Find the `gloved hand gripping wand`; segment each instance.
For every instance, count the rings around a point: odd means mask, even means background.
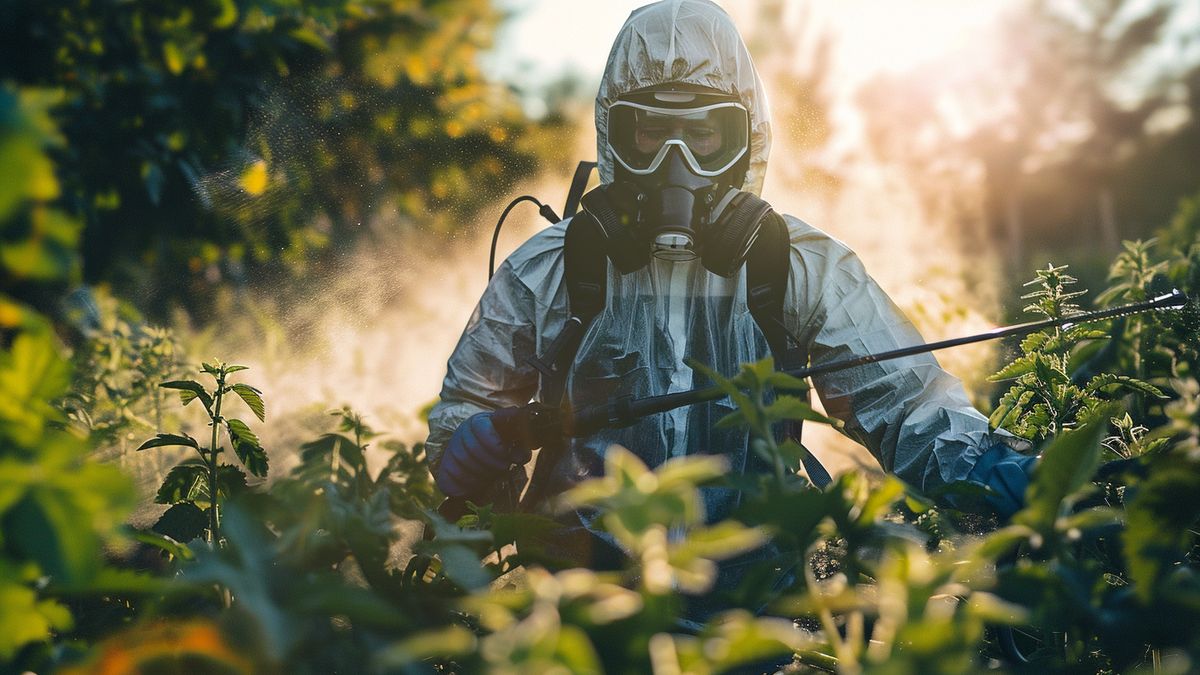
[[[523,511],[530,510],[539,504],[563,446],[560,439],[588,436],[604,429],[628,426],[645,417],[687,406],[722,399],[727,394],[716,386],[641,398],[616,397],[604,403],[586,406],[574,411],[562,410],[540,403],[502,409],[493,414],[493,421],[502,438],[526,448],[544,447],[520,506]],[[868,364],[916,355],[968,344],[1028,334],[1049,328],[1066,327],[1162,309],[1179,308],[1188,302],[1187,296],[1178,290],[1148,300],[1107,309],[1003,327],[977,334],[928,343],[802,368],[784,371],[789,375],[801,379],[840,371]],[[466,511],[464,499],[450,498],[438,510],[444,517],[455,518]]]

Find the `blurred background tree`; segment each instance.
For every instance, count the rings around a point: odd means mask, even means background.
[[[1003,252],[1009,271],[1029,270],[1048,258],[1073,262],[1086,281],[1097,279],[1123,239],[1144,237],[1170,218],[1181,200],[1200,186],[1200,121],[1195,112],[1200,109],[1200,25],[1187,3],[1110,0],[1033,0],[1008,7],[999,17],[991,48],[971,45],[971,52],[925,65],[913,72],[882,74],[860,90],[870,148],[883,160],[902,166],[919,189],[929,209],[950,209],[952,217],[981,224],[970,247],[988,246]],[[979,203],[967,206],[948,196],[980,194]]]
[[[82,280],[105,284],[159,318],[176,302],[203,311],[215,287],[227,282],[269,282],[314,274],[367,233],[375,220],[447,231],[463,227],[469,215],[539,167],[538,139],[509,89],[486,81],[475,63],[502,17],[487,0],[409,2],[244,0],[168,1],[152,3],[74,0],[14,0],[0,5],[0,80],[62,92],[51,112],[65,140],[55,150],[64,209],[82,219]]]
[[[767,83],[773,118],[773,158],[786,153],[787,161],[774,160],[785,168],[784,183],[800,185],[807,192],[827,198],[835,198],[843,182],[845,169],[822,161],[821,155],[833,138],[836,124],[831,115],[833,79],[836,75],[832,54],[835,37],[828,29],[820,26],[810,5],[802,5],[794,21],[780,20],[788,13],[787,0],[763,0],[756,3],[755,14],[745,38],[760,76]]]

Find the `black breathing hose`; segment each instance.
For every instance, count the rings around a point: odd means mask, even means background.
[[[552,224],[558,223],[561,219],[549,205],[543,204],[537,199],[528,195],[523,195],[513,200],[503,211],[495,227],[491,243],[489,259],[489,272],[488,276],[489,282],[494,275],[495,267],[495,261],[498,238],[504,221],[515,206],[523,201],[530,201],[538,206],[540,214]]]

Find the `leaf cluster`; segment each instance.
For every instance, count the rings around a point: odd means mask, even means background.
[[[1095,416],[1103,403],[1129,393],[1140,394],[1152,400],[1166,398],[1159,388],[1141,379],[1127,375],[1104,372],[1085,378],[1086,372],[1077,356],[1089,342],[1110,339],[1108,330],[1089,324],[1048,329],[1026,336],[1020,343],[1020,355],[989,378],[990,382],[1014,380],[997,404],[990,417],[990,423],[1031,441],[1042,441],[1087,422]],[[1065,273],[1066,267],[1049,265],[1046,270],[1038,270],[1036,279],[1028,283],[1038,285],[1038,290],[1021,297],[1036,300],[1025,310],[1049,318],[1062,318],[1078,312],[1080,308],[1071,301],[1085,293],[1068,289],[1077,281]]]
[[[4,145],[0,179],[0,219],[27,185],[38,200],[62,199],[65,209],[33,208],[18,222],[42,236],[5,236],[4,263],[22,278],[45,278],[66,267],[78,275],[81,229],[89,240],[81,255],[90,277],[115,284],[122,294],[144,297],[143,307],[161,316],[174,302],[201,309],[223,282],[243,283],[258,274],[297,279],[367,232],[384,205],[403,222],[417,222],[439,230],[452,229],[542,163],[539,143],[562,120],[536,124],[527,118],[513,92],[488,82],[478,67],[479,56],[501,16],[486,1],[394,3],[351,0],[288,2],[269,0],[98,4],[84,0],[15,0],[0,7],[0,80],[25,87],[12,102],[8,89],[0,99],[0,116],[18,105],[33,114],[21,119],[33,132]],[[40,156],[48,145],[58,153],[57,170]]]
[[[202,371],[216,382],[210,390],[195,380],[173,380],[159,384],[162,389],[177,391],[182,405],[187,406],[197,400],[209,421],[212,432],[208,446],[187,434],[160,433],[138,446],[137,451],[166,447],[185,447],[194,451],[195,456],[181,462],[168,472],[155,497],[155,503],[172,505],[154,528],[181,543],[200,536],[206,529],[210,542],[219,542],[219,503],[241,494],[247,490],[247,472],[258,478],[266,478],[269,466],[268,456],[258,437],[243,420],[225,415],[222,409],[231,394],[239,398],[260,422],[265,421],[265,406],[261,391],[247,384],[229,382],[227,377],[247,367],[218,362],[201,364]],[[242,467],[219,460],[225,450],[220,441],[222,431]],[[207,523],[201,524],[204,510],[209,512]]]

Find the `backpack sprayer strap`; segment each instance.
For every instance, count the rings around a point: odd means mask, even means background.
[[[597,162],[585,161],[579,161],[571,182],[563,212],[563,218],[574,216],[578,211],[579,204],[592,172],[597,166]]]
[[[767,217],[747,257],[747,304],[751,314],[767,341],[779,369],[784,371],[807,366],[808,355],[802,351],[802,344],[789,334],[784,323],[784,304],[790,273],[791,246],[786,220],[772,211]],[[802,454],[802,463],[812,483],[822,489],[832,481],[831,475],[810,451]],[[801,443],[802,420],[787,420],[783,426],[783,437]],[[788,350],[789,337],[796,343],[796,350]],[[805,402],[809,402],[809,391],[804,392]]]
[[[564,240],[564,278],[568,299],[568,317],[559,333],[543,352],[528,361],[540,373],[540,402],[560,409],[564,401],[567,376],[587,330],[606,304],[608,261],[604,253],[604,240],[597,224],[589,214],[578,215],[579,203],[596,162],[580,162],[573,177],[564,210],[565,217],[569,217]],[[557,438],[542,445],[527,492],[521,502],[521,510],[530,510],[540,503],[551,480],[551,474],[567,449],[568,439]]]

